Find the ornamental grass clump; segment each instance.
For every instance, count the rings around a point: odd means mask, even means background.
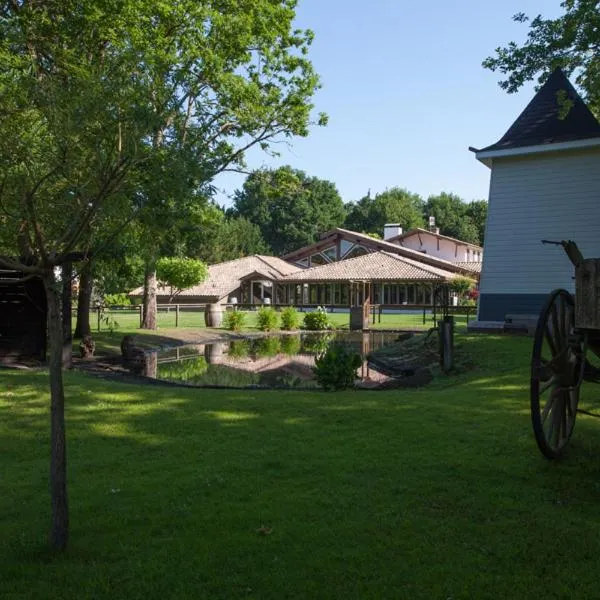
[[[331,324],[324,308],[320,307],[315,311],[305,314],[304,319],[303,327],[307,330],[325,330],[331,328]]]
[[[236,331],[240,331],[243,327],[245,323],[246,315],[240,311],[235,310],[231,311],[227,311],[224,316],[223,323],[224,328],[229,330]]]
[[[295,307],[289,306],[281,311],[281,329],[286,331],[298,329],[300,322],[300,316],[297,311]]]
[[[262,331],[271,331],[277,328],[278,322],[278,315],[276,311],[271,307],[260,307],[257,313],[257,324],[258,328]]]

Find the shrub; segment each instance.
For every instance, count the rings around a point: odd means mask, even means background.
[[[304,328],[308,330],[321,330],[330,329],[331,327],[328,316],[323,308],[319,307],[316,311],[305,314],[304,319]]]
[[[103,302],[105,306],[127,306],[131,304],[131,300],[126,293],[117,293],[113,294],[106,294],[104,297],[104,302]]]
[[[300,316],[297,311],[295,307],[291,306],[287,307],[281,311],[281,330],[291,330],[298,329],[300,322]]]
[[[236,331],[241,330],[245,323],[246,316],[244,312],[234,310],[232,311],[227,311],[224,316],[223,323],[224,328],[229,330]]]
[[[330,345],[324,353],[316,357],[314,371],[318,383],[327,391],[345,389],[353,387],[356,377],[356,369],[361,366],[362,360],[360,355],[356,352],[344,345],[335,343]]]
[[[258,328],[262,331],[270,331],[277,328],[278,321],[278,317],[277,313],[274,308],[264,306],[259,308],[257,315],[257,322]]]

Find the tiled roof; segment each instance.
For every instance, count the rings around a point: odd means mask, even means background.
[[[381,251],[369,253],[365,255],[324,265],[301,270],[281,278],[279,282],[361,281],[408,281],[451,280],[457,275],[453,272],[427,265],[411,259],[387,252]]]
[[[397,245],[381,239],[377,239],[365,234],[341,228],[335,228],[321,235],[321,237],[319,241],[294,251],[283,256],[283,259],[290,261],[298,260],[298,256],[308,256],[313,252],[311,248],[322,246],[325,239],[329,237],[339,235],[348,240],[357,242],[366,247],[399,255],[413,259],[423,265],[429,265],[451,271],[455,271],[461,269],[452,262],[430,255],[425,254],[417,250]]]
[[[457,244],[480,250],[484,250],[482,247],[462,240],[434,232],[421,228],[415,228],[393,237],[386,241],[397,244],[403,240],[414,235],[425,234],[433,236],[437,238],[451,241]]]
[[[259,255],[250,256],[209,266],[207,279],[200,284],[182,291],[178,296],[182,297],[191,296],[199,296],[219,299],[228,295],[239,287],[241,278],[253,272],[266,279],[277,279],[302,269],[276,257]],[[168,287],[158,286],[157,295],[169,295],[170,291]],[[143,294],[143,288],[138,288],[129,294],[133,296],[139,296]]]
[[[500,140],[494,144],[476,151],[483,152],[570,141],[600,137],[600,125],[561,69],[555,69],[547,80],[521,114]],[[561,92],[566,94],[566,98],[572,104],[565,117],[561,118],[562,105],[559,101],[559,96]]]
[[[455,264],[466,270],[470,271],[477,274],[481,273],[481,269],[482,263],[480,262],[463,262],[457,261]]]

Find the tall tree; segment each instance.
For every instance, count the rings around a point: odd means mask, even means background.
[[[395,187],[371,197],[370,193],[355,203],[349,203],[348,208],[348,215],[345,222],[346,228],[360,232],[382,234],[385,223],[398,223],[406,230],[424,225],[423,214],[423,201],[421,197],[402,188]]]
[[[483,200],[474,200],[466,205],[466,216],[472,223],[476,230],[479,244],[483,246],[485,239],[485,228],[487,219],[488,205],[487,201]]]
[[[75,250],[97,256],[102,249],[92,247],[91,228],[117,227],[106,239],[116,234],[123,223],[165,200],[178,201],[180,188],[184,188],[183,200],[194,196],[218,172],[242,166],[245,149],[260,143],[266,150],[277,135],[307,135],[312,106],[310,100],[319,82],[306,55],[312,34],[292,28],[296,0],[213,1],[109,0],[93,4],[79,0],[47,0],[43,2],[0,2],[0,157],[0,265],[43,279],[47,295],[51,410],[51,452],[50,485],[52,513],[51,545],[58,550],[67,547],[69,526],[62,364],[63,338],[60,285],[55,268],[69,263]],[[168,169],[182,176],[181,182]]]
[[[597,0],[563,0],[561,6],[565,13],[555,19],[547,19],[539,15],[531,19],[523,13],[516,14],[513,19],[517,22],[530,24],[526,41],[521,45],[511,41],[506,47],[497,47],[495,56],[489,57],[483,62],[483,66],[493,71],[497,70],[508,77],[499,83],[501,87],[511,93],[516,92],[525,82],[537,76],[538,83],[543,83],[551,72],[557,67],[561,67],[568,75],[575,73],[575,81],[585,95],[586,99],[596,116],[600,116],[600,5]]]
[[[283,254],[301,246],[317,241],[319,234],[343,224],[345,216],[345,209],[340,196],[333,183],[306,175],[304,172],[286,166],[273,170],[258,170],[249,175],[241,190],[236,191],[234,198],[234,214],[244,218],[258,226],[265,241],[275,254]]]
[[[472,220],[468,214],[468,205],[458,196],[451,193],[441,192],[440,194],[429,197],[425,205],[424,210],[427,217],[435,217],[436,224],[442,234],[475,244],[481,243],[478,226]]]

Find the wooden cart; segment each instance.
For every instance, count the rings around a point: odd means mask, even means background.
[[[557,458],[567,445],[574,427],[582,381],[600,382],[600,370],[592,366],[585,356],[589,351],[600,357],[600,259],[584,259],[574,241],[555,242],[543,239],[543,243],[562,245],[575,268],[575,298],[566,290],[558,289],[551,292],[541,311],[535,332],[531,363],[531,377],[530,390],[532,425],[539,450],[549,459]]]

